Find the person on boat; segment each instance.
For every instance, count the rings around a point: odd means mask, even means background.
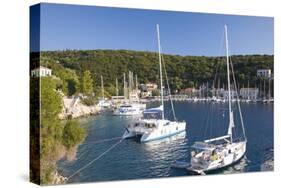
[[[218,156],[215,149],[214,151],[213,149],[211,157],[212,162],[213,161],[218,160]]]

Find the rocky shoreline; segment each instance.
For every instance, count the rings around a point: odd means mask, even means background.
[[[53,173],[53,179],[52,184],[57,184],[55,185],[59,184],[63,184],[66,183],[67,179],[67,178],[61,175],[56,171]]]
[[[61,152],[59,158],[57,160],[65,159],[70,162],[76,160],[77,149],[81,143],[71,148],[67,149],[65,147],[61,148]],[[56,169],[53,173],[52,171],[52,179],[51,184],[65,184],[67,182],[68,178],[64,176]]]
[[[83,104],[80,99],[79,97],[63,97],[63,109],[59,116],[60,119],[72,119],[89,116],[92,115],[96,115],[100,113],[102,108],[96,105],[88,106]]]

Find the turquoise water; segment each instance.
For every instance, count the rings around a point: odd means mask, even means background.
[[[227,131],[227,104],[200,103],[182,102],[175,102],[174,104],[178,120],[185,120],[187,123],[187,132],[179,135],[157,141],[145,143],[140,143],[133,139],[123,141],[105,155],[71,178],[67,183],[76,182],[87,182],[152,178],[166,177],[185,176],[192,175],[184,170],[171,168],[171,164],[176,160],[190,161],[190,147],[194,142],[216,136],[224,135]],[[248,139],[246,155],[239,163],[218,171],[212,173],[221,173],[225,174],[229,173],[250,172],[261,171],[262,165],[268,160],[273,159],[273,104],[268,105],[258,104],[241,104],[243,114],[246,133]],[[77,153],[77,159],[70,162],[63,160],[58,162],[59,171],[65,176],[70,176],[97,157],[113,145],[119,141],[124,131],[124,126],[132,121],[132,118],[113,116],[108,112],[98,116],[82,119],[81,123],[87,130],[88,134],[86,139],[79,147]],[[242,134],[242,129],[236,116],[236,125],[234,137],[239,138]],[[168,103],[165,103],[166,107],[166,115],[169,119],[172,114]],[[151,103],[147,106],[156,106],[157,104]],[[237,107],[233,110],[237,113]]]

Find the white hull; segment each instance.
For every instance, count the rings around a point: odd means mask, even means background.
[[[138,136],[140,136],[140,142],[145,142],[162,139],[165,138],[178,134],[185,131],[186,127],[186,123],[184,122],[178,122],[166,120],[158,120],[155,119],[151,120],[142,120],[136,123],[140,124],[137,126],[132,126],[127,127],[123,135],[123,138],[130,138]],[[156,127],[148,127],[145,125],[151,124],[155,122]]]
[[[137,116],[137,115],[141,116],[142,115],[142,111],[131,111],[121,112],[117,110],[116,109],[113,113],[113,115],[118,116]]]
[[[134,104],[128,105],[124,105],[117,108],[113,113],[113,115],[120,116],[141,116],[143,111],[145,110],[146,106],[146,104],[142,104],[136,103]]]
[[[100,107],[107,108],[111,107],[112,104],[110,104],[112,103],[104,99],[103,99],[99,100],[99,101],[97,105]]]
[[[191,171],[195,172],[199,174],[202,174],[209,171],[220,169],[235,163],[241,159],[244,155],[246,151],[246,143],[247,142],[243,141],[242,142],[238,142],[232,143],[227,145],[227,147],[218,152],[217,157],[219,158],[215,159],[211,157],[207,159],[206,160],[203,156],[199,156],[202,154],[197,154],[197,157],[193,157],[190,165],[187,169]]]

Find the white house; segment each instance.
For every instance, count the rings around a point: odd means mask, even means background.
[[[31,72],[31,76],[34,77],[42,77],[51,76],[52,74],[52,70],[48,68],[41,66],[40,67],[32,70]]]
[[[151,97],[152,96],[152,92],[156,90],[157,90],[158,86],[157,84],[153,83],[148,83],[146,84],[140,84],[140,88],[141,94],[140,92],[141,98]]]
[[[258,94],[259,92],[257,88],[241,88],[240,91],[240,95],[242,99],[246,99],[255,100],[258,98]]]
[[[257,76],[260,77],[267,78],[271,78],[272,74],[271,73],[271,69],[258,69],[257,72]]]
[[[148,91],[153,91],[157,89],[158,87],[158,85],[154,83],[149,83],[145,84]]]

